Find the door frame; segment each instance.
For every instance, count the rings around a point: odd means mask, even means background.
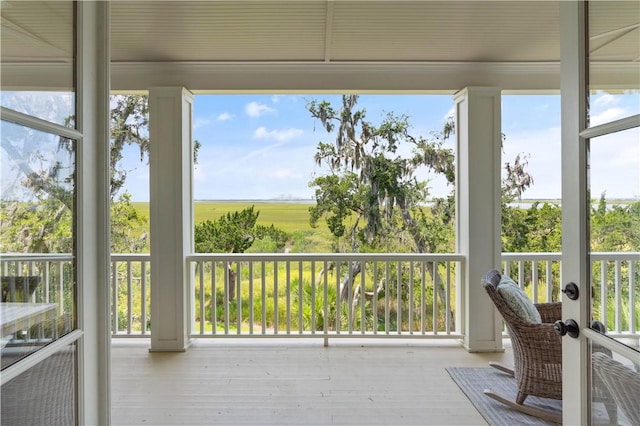
[[[564,321],[571,318],[579,324],[580,332],[578,338],[563,337],[563,424],[591,424],[591,408],[590,381],[591,369],[589,340],[591,340],[627,357],[634,356],[634,350],[618,342],[601,335],[589,328],[591,315],[589,214],[591,203],[588,183],[589,139],[640,126],[640,114],[597,126],[587,127],[589,86],[588,81],[588,1],[572,2],[561,2],[561,106],[562,130],[562,287],[571,282],[577,283],[582,295],[575,301],[562,294],[562,317]]]
[[[562,263],[561,284],[563,288],[569,281],[577,284],[583,295],[588,294],[588,254],[587,249],[588,235],[587,158],[587,145],[581,133],[586,127],[587,73],[586,64],[587,54],[586,5],[584,1],[560,3],[561,32],[561,95],[562,209]],[[563,338],[563,424],[589,424],[589,389],[587,341],[582,333],[577,339],[567,337]],[[562,300],[562,320],[573,318],[581,327],[588,323],[588,297],[580,297],[576,300],[571,300],[563,293]]]

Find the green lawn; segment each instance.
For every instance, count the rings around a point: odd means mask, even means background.
[[[301,203],[256,202],[231,202],[227,201],[223,202],[213,201],[196,201],[194,214],[195,224],[207,220],[215,220],[227,212],[238,211],[250,206],[254,205],[256,210],[260,212],[258,223],[264,225],[273,225],[287,232],[304,231],[313,229],[309,224],[309,208],[315,204]]]
[[[258,223],[268,226],[272,224],[288,233],[292,241],[290,247],[292,251],[301,252],[323,252],[330,251],[330,234],[325,223],[321,221],[316,229],[312,228],[309,223],[309,207],[314,205],[310,203],[257,202],[245,201],[195,201],[194,222],[198,223],[208,220],[215,220],[228,212],[239,211],[254,204],[256,210],[260,212]],[[133,202],[134,207],[142,214],[149,217],[149,202]]]

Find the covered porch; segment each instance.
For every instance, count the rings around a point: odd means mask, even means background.
[[[446,367],[485,367],[490,360],[509,362],[511,354],[499,317],[478,282],[483,273],[495,267],[518,275],[520,283],[530,282],[534,301],[559,300],[561,287],[577,268],[569,261],[562,277],[563,253],[502,254],[500,237],[501,97],[503,93],[558,93],[563,79],[563,132],[566,145],[584,129],[584,69],[590,67],[592,90],[637,90],[638,59],[635,55],[638,23],[630,13],[609,14],[604,2],[594,2],[591,10],[601,26],[591,25],[593,50],[589,65],[572,56],[586,44],[582,7],[560,2],[399,2],[377,1],[133,2],[73,3],[73,13],[63,20],[79,46],[63,51],[17,24],[50,21],[46,11],[21,10],[16,2],[2,24],[15,34],[14,57],[3,58],[3,91],[65,91],[77,97],[79,130],[66,131],[61,124],[53,125],[28,108],[2,106],[3,120],[78,141],[77,217],[74,221],[74,253],[49,256],[35,253],[2,255],[3,269],[42,277],[43,285],[69,289],[71,314],[78,318],[75,333],[41,351],[40,360],[70,343],[78,345],[74,394],[78,422],[101,424],[358,424],[478,424],[484,421],[448,375]],[[200,93],[305,93],[446,93],[456,98],[456,253],[401,255],[240,256],[193,253],[193,95]],[[145,256],[109,252],[109,188],[108,106],[110,93],[149,93],[150,105],[150,163],[151,253]],[[365,286],[352,288],[344,309],[336,306],[335,328],[323,320],[334,306],[320,298],[340,283],[321,279],[307,306],[296,298],[292,278],[302,263],[346,262],[368,264],[390,284],[404,267],[419,291],[405,294],[411,310],[403,312],[396,301],[387,299],[370,313],[365,308]],[[607,327],[637,346],[635,299],[630,300],[631,312],[622,312],[621,288],[637,294],[637,281],[622,279],[621,269],[637,270],[640,253],[591,253],[593,262],[601,262],[600,289],[610,287],[615,294],[612,318]],[[250,286],[283,290],[287,302],[274,308],[284,313],[284,323],[268,324],[264,289],[260,299],[234,297]],[[268,284],[258,272],[265,264],[286,265],[284,274]],[[637,126],[638,114],[614,122],[615,131]],[[586,244],[587,228],[569,228],[568,238]],[[572,173],[574,152],[569,151],[562,165],[565,176]],[[36,360],[15,366],[13,377],[34,367]],[[78,273],[63,283],[62,273],[47,275],[58,268]],[[563,191],[563,203],[588,206],[575,200],[574,194]],[[407,331],[393,326],[406,315],[410,319]],[[216,311],[215,294],[222,294],[222,311]],[[231,280],[227,271],[253,278]],[[307,307],[312,321],[307,322],[300,316]],[[425,292],[432,292],[432,305],[425,304]],[[137,296],[144,302],[135,311],[133,301]]]

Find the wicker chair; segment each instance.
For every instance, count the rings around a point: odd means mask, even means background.
[[[635,371],[631,368],[626,366],[615,360],[610,356],[604,353],[597,352],[592,354],[593,368],[596,376],[606,387],[612,396],[614,401],[625,415],[631,424],[636,425],[640,425],[640,372]]]
[[[543,323],[531,323],[524,320],[513,311],[498,292],[497,287],[502,277],[498,270],[490,270],[482,279],[483,286],[504,320],[512,343],[514,362],[513,369],[497,363],[489,363],[493,367],[515,377],[518,389],[515,402],[489,390],[483,391],[487,396],[517,410],[552,422],[562,423],[561,415],[525,405],[524,402],[529,395],[545,398],[562,400],[562,345],[561,336],[554,330],[554,322],[561,319],[561,302],[535,304]],[[611,422],[615,424],[618,418],[612,399],[601,384],[594,383],[594,399],[604,402]]]

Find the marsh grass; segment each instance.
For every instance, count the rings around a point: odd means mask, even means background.
[[[214,278],[211,274],[211,263],[205,263],[204,271],[196,270],[194,294],[195,306],[195,330],[200,330],[201,320],[205,323],[204,332],[211,333],[215,322],[217,331],[251,331],[255,333],[278,332],[292,333],[333,331],[356,332],[431,331],[444,331],[446,327],[444,300],[437,300],[435,330],[433,316],[433,283],[425,278],[425,289],[421,288],[421,276],[415,271],[412,282],[407,271],[408,263],[401,266],[405,273],[398,274],[394,264],[390,269],[390,274],[384,279],[384,262],[367,262],[364,274],[360,274],[354,282],[349,300],[338,300],[339,283],[346,272],[347,264],[332,268],[322,275],[323,262],[289,262],[278,262],[276,267],[273,262],[256,262],[250,271],[246,264],[230,263],[236,275],[235,289],[237,293],[235,299],[231,300],[223,263],[217,261],[214,292]],[[450,311],[455,311],[455,288],[451,288]],[[205,285],[201,288],[199,284],[201,272]],[[445,265],[440,265],[443,275]]]

